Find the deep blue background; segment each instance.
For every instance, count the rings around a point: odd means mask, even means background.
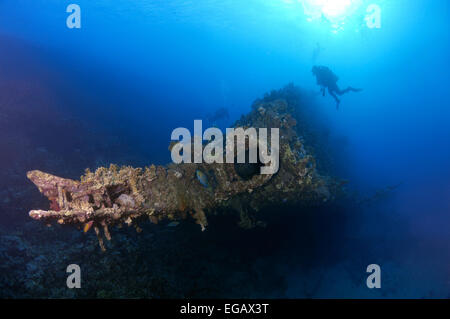
[[[402,183],[385,208],[362,212],[352,227],[351,235],[380,242],[380,251],[391,250],[389,264],[409,286],[404,286],[392,295],[422,297],[432,289],[438,297],[448,297],[450,278],[449,263],[450,215],[450,91],[448,87],[450,23],[449,4],[444,0],[426,0],[365,1],[363,7],[376,2],[382,7],[382,29],[369,29],[363,26],[361,11],[354,14],[345,28],[334,33],[328,24],[320,21],[307,22],[301,6],[295,1],[215,1],[211,0],[111,1],[76,0],[82,9],[82,29],[72,30],[66,27],[66,6],[73,1],[7,0],[0,2],[1,70],[2,98],[8,97],[8,81],[22,82],[31,77],[63,115],[83,121],[87,125],[124,140],[138,159],[129,164],[166,163],[171,159],[168,147],[171,131],[178,126],[192,128],[194,118],[202,118],[220,107],[227,107],[231,116],[228,124],[249,110],[253,100],[290,82],[312,91],[318,91],[310,71],[314,62],[330,66],[340,78],[339,85],[363,87],[364,92],[343,96],[340,110],[336,111],[332,98],[317,96],[320,115],[327,121],[333,135],[345,141],[346,163],[339,170],[340,175],[350,180],[353,188],[369,193],[386,186]],[[365,296],[366,292],[345,286],[345,279],[339,274],[319,296]],[[37,137],[30,133],[29,142],[35,148],[42,147],[69,161],[68,151],[58,143],[52,144],[46,136]],[[324,48],[315,61],[311,58],[317,42]],[[64,147],[71,151],[75,146],[68,140]],[[1,151],[8,166],[7,151]],[[297,297],[294,283],[291,297]],[[105,164],[116,158],[104,158]]]

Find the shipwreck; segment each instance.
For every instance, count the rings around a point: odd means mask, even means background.
[[[279,129],[279,169],[273,174],[260,174],[260,167],[268,163],[186,163],[162,165],[151,165],[145,168],[121,167],[112,164],[108,167],[100,167],[94,172],[87,170],[79,181],[59,177],[36,170],[27,172],[27,176],[50,201],[49,210],[33,210],[29,212],[30,217],[45,223],[69,224],[87,231],[92,227],[96,232],[101,249],[105,250],[104,239],[111,240],[110,227],[121,225],[133,226],[140,232],[139,223],[146,219],[154,223],[165,221],[179,221],[191,218],[204,230],[208,227],[208,215],[221,211],[240,214],[240,227],[249,228],[262,224],[258,219],[258,211],[270,205],[282,205],[286,203],[306,205],[322,205],[336,199],[342,189],[343,182],[320,171],[317,167],[317,157],[313,148],[308,143],[305,130],[299,109],[301,105],[300,91],[292,84],[281,90],[273,92],[262,99],[255,101],[250,112],[235,123],[234,128],[246,128],[250,127]]]

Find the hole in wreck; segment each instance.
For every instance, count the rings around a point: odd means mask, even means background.
[[[237,163],[237,155],[235,158],[234,168],[237,175],[243,179],[244,180],[249,180],[254,176],[260,174],[260,168],[264,166],[264,164],[257,157],[257,162],[255,163],[249,163],[249,151],[248,148],[245,152],[245,163]]]
[[[71,202],[73,200],[72,196],[70,192],[66,192],[66,198],[68,202]]]
[[[125,184],[119,184],[121,185],[116,185],[108,186],[106,189],[107,194],[112,202],[113,202],[123,194],[129,194],[130,192],[130,188]]]

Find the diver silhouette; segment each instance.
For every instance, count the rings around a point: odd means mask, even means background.
[[[336,103],[336,108],[339,109],[340,101],[337,95],[341,96],[342,95],[349,92],[358,92],[363,90],[355,88],[349,86],[347,89],[342,90],[338,87],[337,82],[339,79],[328,67],[324,66],[313,66],[312,71],[313,75],[317,78],[317,83],[321,88],[321,92],[324,97],[325,95],[325,89],[328,89],[329,94],[335,99]]]

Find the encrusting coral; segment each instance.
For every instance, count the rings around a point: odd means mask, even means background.
[[[50,210],[33,210],[28,214],[34,219],[43,221],[48,224],[55,221],[61,224],[73,224],[88,230],[92,225],[98,237],[101,248],[106,249],[102,238],[111,239],[109,227],[121,224],[134,225],[139,232],[138,223],[144,216],[154,223],[164,220],[181,220],[192,216],[204,231],[208,224],[207,216],[219,210],[230,211],[238,209],[241,219],[240,225],[244,228],[250,228],[263,223],[254,218],[255,213],[265,206],[286,203],[298,203],[308,205],[317,205],[334,199],[340,190],[342,183],[330,177],[321,175],[317,170],[314,156],[308,152],[302,137],[298,135],[297,122],[293,115],[295,109],[284,99],[266,100],[255,101],[250,113],[240,119],[233,127],[250,127],[279,128],[280,143],[279,154],[279,170],[274,174],[260,175],[252,165],[223,163],[186,163],[163,166],[152,165],[143,169],[128,166],[120,167],[113,165],[98,168],[95,172],[86,171],[79,181],[62,178],[36,170],[28,172],[27,176],[50,201]],[[205,187],[198,177],[198,171],[208,178],[213,187]]]

